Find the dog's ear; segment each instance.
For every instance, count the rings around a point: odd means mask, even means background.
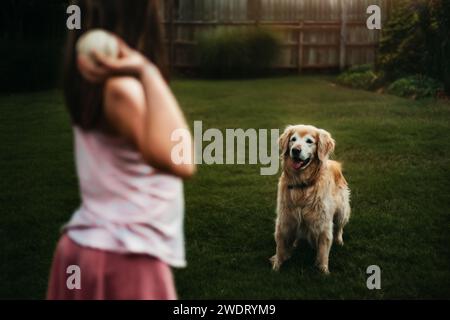
[[[281,152],[281,156],[283,156],[287,154],[289,150],[288,149],[290,136],[292,135],[294,126],[289,125],[289,127],[288,125],[281,136],[280,136],[278,141],[280,150]]]
[[[334,151],[335,147],[335,140],[331,137],[330,133],[322,129],[319,129],[318,145],[318,149],[317,151],[319,160],[324,161],[328,158],[330,154]]]

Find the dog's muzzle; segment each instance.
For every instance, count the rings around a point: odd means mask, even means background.
[[[291,151],[292,167],[296,170],[302,169],[308,165],[311,159],[312,158],[302,159],[301,158],[301,150],[296,148],[293,148]]]

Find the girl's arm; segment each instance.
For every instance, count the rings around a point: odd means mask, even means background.
[[[191,177],[195,171],[195,166],[193,160],[193,148],[192,137],[180,108],[170,89],[157,68],[138,52],[129,48],[122,42],[120,59],[112,59],[96,54],[97,65],[93,65],[85,58],[79,57],[78,62],[80,70],[84,77],[93,82],[105,81],[104,103],[106,119],[118,133],[128,138],[135,144],[146,161],[155,168],[183,178]],[[173,147],[180,142],[171,140],[172,133],[178,129],[183,129],[189,136],[188,148],[191,156],[190,162],[183,164],[175,164],[171,157]]]

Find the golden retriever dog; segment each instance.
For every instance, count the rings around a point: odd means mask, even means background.
[[[329,254],[333,239],[336,244],[343,245],[343,229],[350,217],[350,191],[342,172],[340,163],[329,159],[330,154],[334,151],[335,141],[327,131],[308,125],[287,126],[279,141],[282,160],[282,173],[278,184],[277,207],[277,215],[275,231],[276,253],[271,259],[273,269],[277,271],[280,267],[290,256],[299,239],[305,239],[317,250],[316,265],[324,274],[329,274]]]

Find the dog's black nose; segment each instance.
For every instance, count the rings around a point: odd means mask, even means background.
[[[296,148],[294,148],[293,147],[292,152],[293,157],[298,157],[300,156],[301,150]]]

